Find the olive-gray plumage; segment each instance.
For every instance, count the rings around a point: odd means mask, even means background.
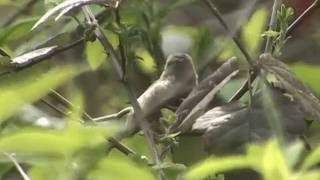
[[[148,121],[149,124],[153,131],[157,131],[160,125],[158,119],[160,109],[187,96],[195,85],[197,84],[197,75],[193,64],[192,59],[189,55],[181,53],[170,55],[167,59],[164,69],[159,79],[152,84],[138,99],[138,102],[144,115],[144,119]],[[115,137],[119,140],[126,137],[131,136],[141,129],[134,118],[134,112],[132,111],[127,118],[127,124],[124,130]]]

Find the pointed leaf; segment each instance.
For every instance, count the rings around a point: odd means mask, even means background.
[[[111,0],[66,0],[47,12],[47,13],[40,18],[32,28],[32,30],[36,28],[40,25],[44,23],[52,17],[62,12],[62,14],[58,15],[58,17],[62,16],[62,15],[67,13],[74,9],[85,5],[92,4],[108,4],[114,2]]]

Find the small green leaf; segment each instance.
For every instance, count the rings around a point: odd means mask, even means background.
[[[92,69],[92,70],[96,70],[105,60],[107,56],[103,48],[99,42],[97,41],[93,41],[95,42],[88,42],[87,44],[86,51],[87,59],[89,64]]]
[[[152,75],[153,74],[156,72],[156,65],[153,58],[152,57],[147,51],[139,49],[139,50],[136,51],[136,56],[137,56],[141,58],[143,59],[141,61],[140,59],[137,63],[138,65],[144,73]]]
[[[245,45],[249,52],[253,53],[257,53],[262,42],[261,34],[263,31],[265,27],[266,21],[267,23],[268,12],[267,10],[263,8],[256,11],[251,18],[246,26],[244,27],[242,33],[243,31],[242,37]]]

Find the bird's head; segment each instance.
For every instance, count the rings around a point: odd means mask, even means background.
[[[169,79],[167,78],[173,79],[176,81],[186,81],[197,82],[197,75],[191,56],[187,54],[183,53],[177,53],[171,55],[167,58],[164,70],[161,75],[160,79]]]

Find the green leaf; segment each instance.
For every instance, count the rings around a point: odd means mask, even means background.
[[[93,41],[95,42],[88,42],[86,48],[86,50],[87,60],[89,64],[92,69],[92,70],[96,70],[105,60],[107,56],[103,48],[99,42],[97,41]]]
[[[315,65],[301,64],[296,64],[291,66],[290,67],[290,68],[295,75],[301,80],[311,87],[319,96],[320,94],[320,83],[319,85],[320,80],[320,76],[315,75],[318,74],[320,71],[320,66]]]
[[[14,41],[27,35],[30,34],[30,29],[35,22],[36,22],[36,18],[27,18],[29,19],[24,19],[19,21],[14,24],[4,28],[0,28],[0,43],[1,45]]]
[[[138,49],[136,52],[136,56],[137,56],[143,59],[141,61],[140,59],[137,63],[138,65],[144,73],[151,75],[155,73],[156,71],[156,67],[155,69],[156,65],[155,62],[151,55],[146,51],[141,49]]]
[[[304,161],[301,167],[302,170],[307,170],[312,167],[318,164],[319,162],[320,164],[320,147],[318,147],[309,154]]]
[[[248,168],[252,167],[252,162],[247,158],[243,156],[228,156],[230,157],[220,158],[212,158],[205,161],[191,168],[184,176],[186,180],[194,180],[203,179],[209,176],[210,175],[215,175],[215,174],[231,170],[241,169]]]
[[[262,37],[265,37],[276,38],[281,34],[279,32],[271,30],[267,30],[269,31],[265,31],[262,35]]]
[[[257,52],[259,49],[263,39],[261,38],[261,34],[265,28],[265,25],[267,21],[268,16],[268,12],[266,9],[262,8],[262,9],[257,10],[253,15],[246,26],[243,29],[242,39],[243,39],[245,47],[247,48],[250,53],[257,53]]]
[[[134,179],[149,180],[155,179],[155,177],[148,171],[144,168],[138,166],[132,162],[127,159],[123,159],[110,157],[105,157],[96,169],[90,173],[88,179],[101,180],[109,179],[130,180]]]
[[[283,153],[282,153],[277,141],[270,141],[265,147],[265,149],[261,159],[261,163],[260,170],[261,174],[263,174],[265,180],[284,179],[288,179],[290,173],[284,157]]]
[[[29,103],[31,103],[39,99],[44,96],[49,92],[50,88],[55,88],[63,83],[67,80],[70,79],[76,75],[76,71],[70,67],[58,68],[54,68],[50,70],[38,69],[42,67],[38,66],[36,68],[32,68],[13,74],[9,76],[3,76],[0,80],[0,92],[1,90],[0,99],[0,123],[12,115],[23,106]]]
[[[285,151],[285,155],[288,166],[293,169],[296,166],[300,159],[304,149],[304,146],[303,142],[299,141],[292,144],[290,144],[286,147]]]

